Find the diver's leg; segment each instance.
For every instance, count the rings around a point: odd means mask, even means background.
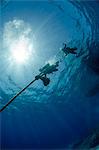
[[[75,48],[72,48],[69,50],[73,51],[77,50],[76,46]]]
[[[77,52],[73,51],[74,52],[70,52],[73,54],[77,54]]]

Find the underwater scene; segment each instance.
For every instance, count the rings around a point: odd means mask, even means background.
[[[99,150],[99,1],[97,0],[1,0],[0,3],[0,150],[27,150],[50,149],[81,150]]]

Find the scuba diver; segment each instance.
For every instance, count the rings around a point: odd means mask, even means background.
[[[75,47],[73,48],[67,47],[66,43],[63,43],[64,47],[63,46],[62,50],[65,54],[66,57],[69,53],[73,54],[77,54],[77,52],[74,52],[78,49]]]
[[[42,73],[40,74],[46,74],[44,75],[48,74],[58,71],[57,67],[59,66],[59,62],[58,60],[55,64],[51,65],[49,63],[44,66],[44,67],[40,69],[38,70]]]
[[[59,66],[59,62],[58,60],[55,64],[51,65],[49,63],[44,66],[43,68],[39,69],[40,73],[40,74],[35,77],[36,80],[41,79],[43,82],[44,86],[46,86],[50,83],[50,79],[47,77],[47,73],[48,74],[58,71],[57,67]]]

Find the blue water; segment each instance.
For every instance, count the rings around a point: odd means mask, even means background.
[[[72,144],[89,135],[95,128],[99,128],[99,10],[98,12],[99,5],[99,1],[71,1],[65,0],[59,1],[55,0],[37,1],[9,1],[5,5],[3,4],[1,8],[1,16],[0,30],[2,31],[0,35],[1,44],[0,49],[0,108],[11,98],[34,78],[40,68],[49,60],[54,58],[60,61],[59,71],[50,75],[51,83],[45,88],[41,81],[37,81],[32,85],[0,114],[1,120],[1,149],[19,149],[58,148],[68,148]],[[31,32],[29,34],[30,41],[33,45],[36,53],[32,53],[28,64],[18,66],[15,62],[9,59],[9,51],[8,46],[11,46],[16,35],[19,36],[22,31],[27,37],[26,28],[31,28]],[[64,54],[59,51],[65,41],[69,47],[78,47],[77,56],[71,55],[64,57]],[[15,25],[14,19],[21,24],[19,30]]]

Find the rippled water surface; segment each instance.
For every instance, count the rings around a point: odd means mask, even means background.
[[[27,148],[25,149],[36,148],[68,148],[68,146],[76,142],[80,139],[82,139],[99,126],[99,10],[98,12],[99,5],[99,1],[79,1],[81,0],[73,1],[63,0],[59,1],[55,0],[37,1],[7,1],[1,3],[0,26],[1,33],[0,34],[0,57],[0,108],[19,91],[30,82],[34,79],[35,75],[39,73],[39,68],[49,61],[51,62],[59,60],[59,71],[49,75],[51,82],[46,88],[41,81],[37,81],[32,85],[9,105],[1,114],[1,145],[2,149],[20,149]],[[69,55],[65,57],[61,51],[62,45],[65,41],[69,47],[77,47],[77,55]],[[20,58],[22,49],[25,49],[26,56],[23,62]],[[14,51],[19,51],[20,55],[18,58],[13,57],[17,55]]]

